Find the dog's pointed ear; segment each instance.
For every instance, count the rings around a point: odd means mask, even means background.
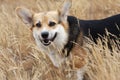
[[[66,21],[67,19],[68,13],[69,15],[69,10],[71,6],[71,0],[67,0],[64,4],[62,8],[58,10],[61,22],[62,21]]]
[[[34,12],[32,12],[26,8],[24,8],[18,7],[20,8],[16,8],[16,12],[17,14],[22,20],[25,24],[31,27],[33,24],[33,19],[32,21],[33,13]]]

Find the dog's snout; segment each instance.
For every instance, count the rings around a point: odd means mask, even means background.
[[[48,38],[49,34],[48,32],[42,32],[41,34],[42,38]]]

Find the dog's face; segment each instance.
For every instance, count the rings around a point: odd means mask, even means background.
[[[67,34],[67,30],[64,30],[66,29],[64,28],[68,26],[64,26],[63,25],[59,23],[59,19],[57,11],[52,11],[48,12],[43,12],[36,14],[33,15],[33,21],[34,21],[32,29],[33,30],[33,34],[34,38],[40,41],[43,45],[47,46],[51,44],[51,43],[56,41],[57,43],[58,41],[58,39],[62,38],[64,35],[65,37],[63,38],[67,38],[66,35],[67,37],[66,32]],[[63,40],[65,41],[67,39]]]
[[[34,37],[37,43],[37,44],[47,46],[51,45],[51,43],[53,43],[57,45],[59,44],[61,46],[65,45],[67,43],[68,37],[68,29],[67,16],[70,5],[69,4],[65,4],[61,10],[51,11],[46,12],[34,13],[29,10],[25,8],[18,8],[16,9],[17,15],[21,18],[23,22],[29,26],[30,26],[31,29],[33,33],[33,37]]]

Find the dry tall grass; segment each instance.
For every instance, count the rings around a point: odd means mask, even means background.
[[[64,74],[61,69],[59,70],[53,67],[52,64],[48,58],[44,54],[40,53],[40,50],[39,50],[34,42],[34,40],[31,36],[31,32],[28,27],[21,22],[18,18],[15,13],[15,8],[18,6],[24,6],[29,8],[37,12],[41,11],[52,10],[57,9],[63,4],[64,0],[13,0],[0,0],[0,80],[75,80],[72,78],[66,78]],[[98,45],[95,44],[91,42],[86,44],[84,48],[87,50],[88,54],[88,63],[86,72],[87,78],[89,80],[120,80],[120,75],[119,77],[120,71],[120,49],[119,51],[120,45],[119,47],[120,43],[118,40],[117,43],[112,42],[113,52],[110,51],[107,44],[103,46],[101,43],[101,40],[98,40]],[[82,19],[98,19],[106,17],[114,14],[118,14],[120,11],[120,1],[118,0],[72,0],[72,7],[70,11],[71,15],[73,15]],[[27,60],[35,61],[33,63],[34,66],[32,70],[26,70],[25,71],[24,66],[30,67],[22,64]],[[106,43],[107,39],[102,40]],[[109,55],[113,53],[113,56]]]

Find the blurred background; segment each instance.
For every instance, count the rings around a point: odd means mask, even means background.
[[[34,40],[31,35],[32,35],[30,30],[29,29],[17,16],[15,12],[16,7],[20,7],[20,6],[28,8],[36,12],[46,11],[60,9],[63,4],[66,0],[0,0],[0,80],[75,80],[74,78],[70,78],[65,76],[64,71],[63,73],[61,69],[65,69],[63,68],[59,69],[61,70],[56,69],[52,66],[50,65],[52,64],[48,58],[42,53],[41,54],[39,50],[34,42]],[[88,43],[87,48],[89,48],[90,52],[88,50],[88,61],[89,61],[86,73],[87,75],[87,80],[120,80],[120,75],[119,77],[120,71],[120,51],[118,47],[119,47],[120,41],[116,41],[119,43],[113,43],[113,56],[110,55],[111,51],[108,49],[108,45],[102,45],[101,41],[100,40],[98,45],[97,45],[93,43],[92,45]],[[81,19],[89,20],[98,19],[102,19],[116,14],[120,14],[120,0],[72,0],[72,6],[70,10],[70,15],[72,15],[77,17]],[[32,70],[28,70],[24,69],[24,67],[23,63],[28,61],[29,62],[35,61],[33,63],[34,66]],[[25,66],[29,67],[32,65],[28,63]],[[107,42],[107,39],[103,40]]]
[[[118,14],[120,10],[120,1],[118,0],[96,0],[98,1],[94,0],[72,0],[72,4],[71,13],[72,14],[79,17],[79,18],[84,19],[97,19],[107,17],[114,14]],[[27,1],[19,0],[0,0],[0,6],[1,6],[0,8],[1,12],[4,7],[7,11],[7,13],[13,13],[16,7],[19,6],[24,6],[28,8],[33,9],[35,11],[40,12],[38,11],[54,10],[60,8],[61,5],[63,4],[64,0],[48,0],[50,1],[46,0],[25,0]]]

